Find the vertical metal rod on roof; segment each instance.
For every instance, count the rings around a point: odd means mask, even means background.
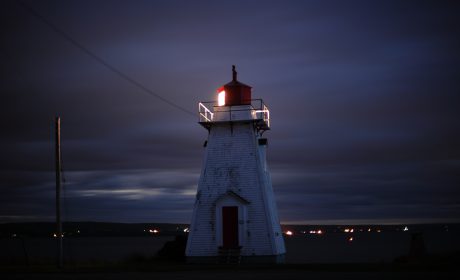
[[[62,233],[61,210],[61,158],[60,135],[60,117],[58,116],[55,120],[55,156],[56,178],[56,227],[57,235],[56,233],[57,243],[57,267],[62,269],[63,265],[63,238]]]

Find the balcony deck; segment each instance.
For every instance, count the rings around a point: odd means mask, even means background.
[[[254,122],[258,130],[263,131],[270,129],[270,116],[268,107],[264,104],[262,99],[252,99],[250,105],[226,106],[217,106],[217,103],[213,101],[209,102],[199,102],[199,123],[208,130],[213,123],[235,122]]]

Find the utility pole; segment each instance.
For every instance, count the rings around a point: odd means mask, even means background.
[[[56,234],[57,242],[57,268],[63,268],[63,238],[62,233],[61,210],[61,158],[60,135],[60,118],[58,115],[55,120],[55,156],[56,178],[56,226],[57,236]]]

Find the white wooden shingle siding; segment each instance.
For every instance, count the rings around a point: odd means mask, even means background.
[[[258,134],[252,121],[240,122],[214,122],[210,128],[201,175],[199,181],[197,193],[186,251],[186,256],[193,257],[217,256],[219,247],[222,243],[222,234],[221,207],[227,205],[238,206],[238,214],[239,242],[242,256],[269,256],[285,254],[284,242],[277,213],[271,181],[266,164],[265,155],[266,146],[258,143]]]

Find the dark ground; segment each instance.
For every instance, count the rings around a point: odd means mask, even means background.
[[[193,265],[182,262],[162,259],[157,254],[165,244],[175,239],[174,235],[156,236],[69,237],[64,239],[65,265],[63,269],[57,269],[54,264],[56,260],[56,239],[49,237],[29,237],[21,236],[0,238],[0,279],[102,279],[216,279],[220,280],[269,279],[398,279],[437,279],[443,277],[451,278],[460,272],[460,243],[457,230],[424,230],[423,236],[424,250],[411,257],[411,242],[414,232],[388,231],[377,233],[356,232],[351,234],[329,231],[324,235],[298,234],[285,237],[287,252],[285,265]],[[347,241],[350,236],[354,237],[353,242]]]
[[[453,265],[427,264],[371,264],[338,264],[316,265],[300,264],[294,265],[250,266],[246,265],[234,266],[210,265],[183,265],[167,263],[158,263],[127,266],[116,266],[70,267],[61,270],[51,267],[31,267],[27,268],[11,267],[0,272],[1,279],[105,279],[192,279],[217,279],[221,280],[230,279],[315,279],[438,279],[442,277],[451,277],[458,274],[459,270],[458,266]]]

